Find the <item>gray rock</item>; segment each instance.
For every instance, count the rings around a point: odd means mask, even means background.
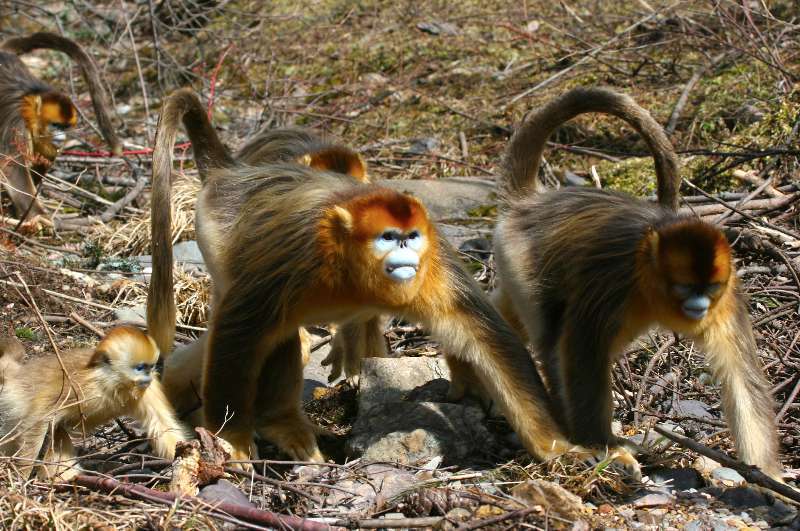
[[[146,308],[144,304],[128,307],[116,308],[114,311],[115,319],[119,321],[123,321],[138,325],[144,326],[146,322]]]
[[[708,410],[709,406],[701,401],[695,400],[676,400],[672,406],[672,413],[681,416],[688,416],[706,419],[712,419],[715,417]]]
[[[710,519],[709,524],[712,530],[713,531],[736,531],[739,529],[735,526],[730,525],[723,520],[714,518],[715,519]]]
[[[724,487],[737,487],[746,484],[746,481],[739,473],[732,469],[725,467],[720,467],[712,471],[711,476],[711,481],[713,485]]]
[[[718,497],[719,500],[736,509],[747,509],[768,504],[767,497],[759,491],[752,488],[744,487],[737,487],[733,488],[727,488],[722,491]]]
[[[450,462],[461,460],[474,452],[493,446],[492,437],[483,424],[484,414],[480,408],[458,404],[423,402],[390,402],[373,406],[367,410],[360,410],[348,443],[349,451],[368,460],[387,461],[409,464],[428,460],[436,456],[443,456]]]
[[[444,359],[424,357],[406,358],[367,358],[363,361],[360,379],[359,399],[359,412],[365,412],[377,405],[388,403],[405,401],[410,393],[416,390],[421,402],[430,398],[420,394],[423,390],[419,389],[434,380],[449,379],[449,370]]]
[[[698,520],[693,520],[685,524],[684,529],[686,531],[704,531],[705,527],[702,521]]]
[[[676,468],[660,467],[650,471],[648,474],[651,480],[657,483],[664,483],[667,488],[674,490],[679,490],[698,489],[705,486],[703,479],[697,471],[691,468]]]
[[[417,24],[417,29],[432,35],[457,35],[459,32],[459,28],[454,24],[449,22],[435,21],[429,22],[421,22]]]
[[[645,490],[643,493],[631,501],[631,504],[638,509],[657,507],[669,506],[675,503],[676,498],[672,494],[663,491]]]
[[[224,502],[246,507],[256,507],[248,498],[245,494],[229,481],[221,478],[217,483],[211,484],[206,486],[201,489],[198,497],[210,503],[219,502]]]
[[[650,525],[657,525],[661,523],[666,515],[668,509],[650,509],[646,510],[640,510],[636,511],[636,516],[639,522]]]
[[[175,261],[181,264],[186,271],[197,271],[206,272],[205,263],[197,242],[193,241],[183,241],[174,245],[173,250],[173,254]]]
[[[419,138],[413,141],[407,152],[410,154],[419,155],[427,153],[437,149],[441,142],[437,138],[429,137],[425,137],[423,138]]]
[[[692,464],[693,468],[704,477],[710,477],[713,471],[721,467],[720,463],[709,458],[705,456],[699,456]]]
[[[377,184],[414,195],[424,203],[435,220],[457,217],[465,217],[468,211],[478,207],[489,206],[497,203],[497,185],[492,181],[475,178],[452,178],[448,179],[420,180],[379,180]]]
[[[674,444],[671,440],[661,435],[654,430],[649,430],[645,433],[637,433],[627,438],[632,442],[644,448],[649,449],[655,453],[662,452],[669,447]],[[683,429],[670,423],[659,423],[658,427],[677,434],[684,435]]]
[[[484,259],[488,257],[487,251],[477,251],[478,247],[476,242],[483,240],[488,241],[486,237],[491,234],[491,230],[485,227],[457,225],[444,223],[438,223],[437,228],[440,234],[455,248],[463,251],[462,247],[468,247],[465,251],[480,259]],[[491,250],[491,245],[489,245],[489,250]]]
[[[322,360],[330,353],[330,342],[310,354],[309,361],[303,371],[304,378],[303,401],[311,400],[314,389],[320,387],[329,387],[329,385],[335,385],[340,382],[343,378],[341,377],[330,384],[327,383],[330,372],[330,366],[326,367],[321,365]],[[312,335],[312,344],[320,339],[317,335]]]
[[[748,508],[749,512],[756,518],[765,520],[775,525],[791,525],[793,521],[800,525],[800,517],[796,508],[783,502],[783,501],[776,499],[772,505],[764,505]],[[793,529],[800,529],[799,525]]]
[[[351,512],[366,512],[370,508],[374,506],[377,499],[385,501],[399,494],[420,481],[409,472],[389,464],[377,463],[359,467],[357,474],[348,473],[340,480],[335,483],[336,489],[324,489],[324,503],[326,507],[346,508]]]

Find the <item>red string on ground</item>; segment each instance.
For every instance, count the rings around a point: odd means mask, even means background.
[[[207,112],[209,120],[211,119],[214,104],[216,83],[219,72],[225,59],[229,52],[235,48],[235,43],[231,43],[223,52],[218,61],[212,73],[210,80],[210,88]],[[92,151],[66,150],[60,154],[71,156],[106,158],[113,156],[111,152],[102,150]],[[122,154],[126,156],[148,155],[153,153],[153,148],[148,147],[135,150],[124,150]],[[185,154],[186,150],[192,145],[189,141],[175,146],[174,150],[181,150]]]

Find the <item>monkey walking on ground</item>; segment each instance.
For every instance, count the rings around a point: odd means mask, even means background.
[[[449,354],[470,365],[500,406],[530,452],[543,459],[573,451],[605,456],[606,447],[589,450],[573,446],[563,438],[551,415],[549,399],[525,346],[493,307],[432,224],[423,205],[413,197],[355,180],[350,176],[306,166],[296,162],[250,165],[234,161],[217,140],[202,104],[190,90],[179,90],[166,100],[159,121],[153,165],[153,227],[161,227],[166,233],[154,235],[153,273],[149,302],[168,303],[172,264],[169,243],[169,182],[175,138],[181,119],[189,134],[205,182],[198,198],[196,230],[204,243],[203,252],[213,251],[211,268],[216,299],[205,350],[192,349],[194,365],[204,357],[202,396],[205,424],[233,444],[235,460],[250,457],[254,428],[296,460],[322,460],[312,426],[301,409],[302,372],[298,328],[306,323],[367,321],[381,313],[398,314],[424,323]],[[165,315],[148,321],[156,338],[170,338],[175,323]],[[627,451],[612,449],[612,456],[623,464],[636,464]],[[181,374],[169,374],[176,368],[167,363],[166,381],[180,382]]]
[[[520,323],[543,363],[547,383],[571,442],[587,446],[620,444],[612,432],[611,366],[627,345],[654,324],[689,336],[704,348],[714,374],[722,385],[722,406],[741,459],[777,479],[781,477],[774,410],[767,380],[761,368],[747,306],[739,287],[728,242],[719,229],[696,218],[676,214],[680,181],[674,150],[657,122],[630,98],[605,88],[575,88],[530,115],[512,138],[505,157],[502,185],[506,200],[494,236],[498,286],[495,296],[496,304],[511,323]],[[626,121],[644,137],[655,159],[660,207],[621,193],[587,188],[569,188],[544,193],[537,190],[537,176],[546,140],[557,127],[578,115],[590,112],[608,113]]]
[[[119,416],[131,416],[137,419],[153,442],[155,452],[162,457],[172,460],[177,442],[191,437],[178,422],[153,370],[160,354],[153,340],[139,330],[131,327],[118,327],[111,330],[95,348],[74,349],[61,354],[64,365],[63,369],[57,357],[53,355],[23,362],[24,348],[16,338],[0,340],[0,454],[19,458],[23,467],[31,467],[39,455],[50,431],[50,443],[44,454],[41,475],[66,479],[78,473],[76,456],[69,434],[78,432],[89,433],[95,428]]]
[[[116,156],[122,153],[122,145],[115,132],[108,114],[108,100],[94,62],[78,44],[67,38],[48,33],[35,33],[29,36],[7,39],[0,46],[0,180],[10,197],[19,218],[32,220],[37,216],[45,216],[45,211],[36,199],[36,188],[56,157],[65,138],[64,130],[77,125],[78,112],[68,96],[44,83],[32,75],[18,56],[37,49],[50,49],[63,52],[78,63],[84,75],[101,132]]]
[[[198,116],[193,94],[188,89],[175,93],[181,94],[186,112],[183,119],[193,145],[201,181],[205,183],[209,170],[237,164],[253,166],[274,163],[296,163],[313,168],[347,175],[359,182],[369,182],[366,163],[355,151],[326,139],[311,131],[295,128],[265,129],[256,134],[234,155],[221,143],[205,115]],[[195,342],[179,348],[167,356],[174,343],[174,326],[166,324],[175,322],[172,268],[159,265],[172,263],[172,238],[170,230],[169,190],[162,193],[154,193],[152,199],[152,233],[155,280],[151,283],[148,298],[148,321],[150,332],[165,355],[164,386],[168,396],[179,414],[194,424],[203,424],[198,406],[203,370],[202,358],[208,335],[204,334]],[[196,219],[198,243],[212,279],[212,310],[227,290],[221,247],[216,234],[203,228],[207,206],[199,199]],[[336,349],[347,350],[361,346],[347,334],[348,326],[332,340]],[[309,361],[311,343],[310,335],[302,326],[299,330],[303,366]],[[359,355],[371,355],[370,351],[359,351]],[[159,183],[168,186],[168,181]]]

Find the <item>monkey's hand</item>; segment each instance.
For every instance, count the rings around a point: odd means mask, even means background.
[[[328,382],[332,383],[341,377],[343,370],[345,375],[347,383],[353,387],[358,387],[361,367],[361,360],[362,354],[356,351],[356,345],[352,345],[344,338],[344,334],[337,333],[334,337],[329,355],[320,363],[324,366],[331,365],[331,371],[328,378]]]
[[[36,214],[25,220],[20,226],[19,233],[31,235],[39,232],[46,227],[53,227],[53,223],[45,214]]]

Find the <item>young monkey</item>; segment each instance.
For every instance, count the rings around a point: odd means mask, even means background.
[[[0,389],[0,454],[21,458],[23,467],[30,467],[38,457],[50,431],[50,444],[44,454],[45,465],[40,472],[47,476],[67,479],[77,474],[76,457],[69,433],[87,433],[118,416],[132,416],[140,422],[153,443],[155,452],[162,457],[172,460],[177,442],[191,437],[178,422],[153,370],[160,354],[153,340],[137,329],[123,326],[112,329],[94,349],[76,349],[60,354],[64,364],[63,370],[57,357],[52,355],[23,362],[24,349],[17,339],[0,340],[0,366],[2,382]]]
[[[630,98],[607,89],[577,87],[531,114],[513,137],[507,151],[502,180],[506,202],[494,236],[498,284],[495,301],[510,322],[522,324],[544,366],[546,379],[571,441],[588,446],[620,444],[612,434],[611,366],[627,345],[654,324],[690,336],[705,349],[713,372],[722,385],[722,406],[741,459],[777,479],[781,473],[773,405],[768,382],[759,364],[756,344],[745,301],[738,284],[728,242],[719,229],[696,218],[676,214],[680,180],[676,156],[660,125]],[[588,188],[570,188],[544,193],[537,191],[537,175],[546,140],[558,126],[578,115],[590,112],[607,113],[625,120],[644,137],[655,159],[660,207],[620,193]]]

